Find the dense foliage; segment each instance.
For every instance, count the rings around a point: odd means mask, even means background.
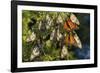
[[[64,60],[72,60],[77,59],[77,57],[74,52],[72,48],[73,47],[77,47],[81,48],[81,42],[76,32],[74,32],[80,28],[79,25],[78,19],[75,20],[78,20],[74,22],[70,21],[69,22],[70,16],[74,13],[62,12],[52,12],[36,11],[31,11],[23,10],[22,15],[22,55],[23,59],[22,57],[23,62],[32,61],[47,61]],[[73,25],[67,26],[67,21],[69,21],[68,23]],[[74,39],[75,37],[77,38],[76,40]],[[76,26],[73,26],[74,24]],[[77,22],[78,24],[75,23]],[[67,28],[69,27],[70,29]]]

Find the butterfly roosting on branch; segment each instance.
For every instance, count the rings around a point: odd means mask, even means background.
[[[66,44],[75,46],[79,48],[82,48],[82,45],[80,40],[78,36],[75,31],[76,30],[80,28],[78,26],[80,25],[79,21],[75,15],[73,14],[71,14],[69,20],[68,18],[64,25],[64,29],[68,32],[70,32],[68,34],[65,38],[65,42]]]
[[[69,19],[66,20],[64,24],[64,29],[68,31],[69,32],[80,28],[77,26],[80,25],[79,21],[75,15],[73,14],[71,14]]]

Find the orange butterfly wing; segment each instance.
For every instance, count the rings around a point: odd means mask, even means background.
[[[78,29],[78,28],[77,24],[74,23],[69,19],[67,22],[71,30],[73,30]]]
[[[75,45],[76,42],[73,35],[72,34],[68,34],[70,35],[67,35],[65,39],[65,43],[69,45]]]
[[[75,45],[76,42],[73,35],[70,34],[70,43],[71,45]]]
[[[64,27],[65,30],[70,31],[71,31],[70,27],[69,27],[67,22],[65,22]]]
[[[78,25],[74,23],[69,19],[68,19],[66,23],[65,21],[64,28],[64,29],[68,31],[68,32],[78,29]]]
[[[70,39],[69,41],[69,36],[68,34],[65,38],[65,43],[68,44],[69,44]]]

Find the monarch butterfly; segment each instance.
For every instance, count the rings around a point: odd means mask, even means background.
[[[54,29],[51,34],[50,36],[50,40],[54,40],[53,39],[55,36],[56,30]]]
[[[80,40],[77,34],[74,32],[74,34],[72,33],[68,34],[65,39],[65,42],[66,44],[75,46],[79,48],[82,48],[82,45]]]
[[[38,28],[40,30],[42,26],[42,22],[40,20]]]
[[[80,25],[79,21],[75,15],[73,14],[71,14],[70,17],[71,21],[76,24],[79,25]]]
[[[26,40],[26,42],[30,42],[35,40],[36,39],[36,35],[33,31],[32,33]]]
[[[47,26],[46,24],[46,29],[49,29],[51,26],[53,21],[51,19],[49,15],[46,15],[46,20]]]
[[[59,23],[63,23],[63,20],[61,16],[59,15],[57,19],[57,21],[58,25]]]
[[[72,31],[78,29],[78,25],[72,22],[71,19],[68,19],[65,23],[64,25],[64,29],[68,31]]]
[[[35,58],[40,55],[40,51],[38,47],[37,46],[33,48],[32,51],[30,58],[31,61]]]
[[[68,50],[66,46],[65,45],[62,47],[61,54],[61,58],[63,58],[67,56],[68,54]]]
[[[68,31],[72,31],[78,29],[78,25],[80,25],[79,20],[77,18],[74,14],[71,14],[69,19],[65,22],[64,27],[64,29]]]
[[[59,41],[62,37],[63,36],[60,32],[59,28],[57,31],[57,40]]]

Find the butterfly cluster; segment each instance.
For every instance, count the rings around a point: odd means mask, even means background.
[[[78,47],[78,48],[82,48],[82,44],[76,32],[75,31],[79,29],[80,24],[79,21],[75,15],[76,14],[71,13],[57,12],[36,12],[38,13],[36,17],[34,17],[36,13],[32,12],[35,14],[33,14],[34,16],[30,18],[30,19],[27,24],[28,31],[27,32],[24,39],[24,43],[27,44],[24,46],[31,49],[26,50],[28,51],[30,50],[30,52],[28,54],[28,60],[26,61],[47,61],[60,60],[75,59],[71,56],[74,56],[72,52],[69,51],[69,48],[71,48],[71,46]],[[26,52],[24,55],[26,56]]]
[[[66,37],[65,42],[70,45],[73,45],[79,48],[82,48],[82,45],[80,40],[76,32],[74,31],[80,28],[78,27],[80,24],[77,18],[74,14],[71,14],[69,19],[67,19],[64,25],[64,29],[68,32],[68,35]]]

